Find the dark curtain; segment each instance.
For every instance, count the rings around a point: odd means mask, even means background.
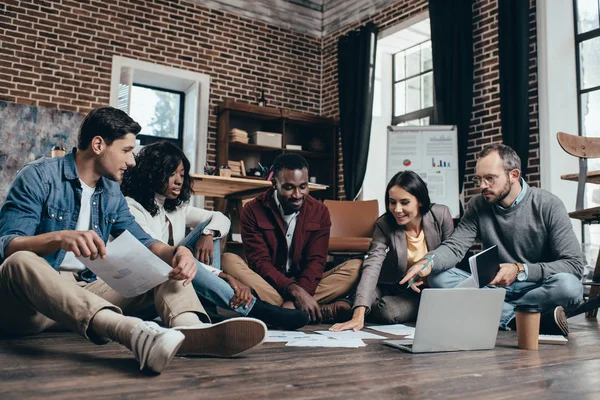
[[[369,23],[358,30],[349,33],[338,40],[338,83],[341,139],[342,143],[345,194],[348,200],[353,200],[357,197],[363,182],[366,170],[371,128],[376,48],[378,29],[375,24]]]
[[[465,173],[469,130],[470,126],[473,97],[473,31],[472,0],[429,0],[429,8],[431,32],[433,67],[435,94],[433,124],[442,125],[457,125],[459,177],[459,193],[462,189]]]
[[[529,103],[528,99],[529,79],[529,0],[500,0],[498,9],[499,53],[499,73],[502,136],[504,144],[513,148],[521,159],[523,175],[527,171],[529,148]]]

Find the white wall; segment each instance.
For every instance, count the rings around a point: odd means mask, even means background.
[[[378,72],[377,76],[381,78],[381,91],[375,91],[375,95],[379,95],[379,99],[374,101],[374,106],[377,101],[380,107],[374,107],[373,112],[367,168],[363,184],[362,195],[362,200],[378,200],[380,213],[382,215],[385,211],[384,193],[387,185],[386,177],[387,165],[386,167],[387,147],[387,127],[390,123],[392,116],[392,55],[388,53],[383,53],[378,51],[376,65]]]
[[[538,73],[540,144],[540,167],[542,188],[546,189],[559,197],[569,211],[575,210],[575,206],[577,183],[561,180],[560,175],[578,172],[578,160],[564,152],[557,142],[556,135],[558,131],[574,134],[578,134],[576,67],[573,8],[573,0],[537,1],[537,15]],[[581,223],[572,219],[576,234],[581,238]]]

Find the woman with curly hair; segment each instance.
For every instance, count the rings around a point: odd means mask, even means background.
[[[136,157],[136,166],[127,170],[124,176],[121,188],[127,200],[131,213],[142,228],[154,238],[169,244],[188,247],[198,261],[198,271],[193,281],[194,288],[199,296],[220,307],[229,308],[242,315],[257,318],[266,323],[288,329],[298,329],[308,322],[308,314],[297,310],[291,310],[273,306],[258,299],[252,295],[250,288],[220,270],[220,239],[228,233],[230,228],[230,220],[220,212],[210,211],[191,206],[189,202],[192,193],[189,162],[182,150],[173,144],[164,141],[145,146]],[[186,227],[193,228],[189,235],[185,236]]]

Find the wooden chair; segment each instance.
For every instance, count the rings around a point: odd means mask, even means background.
[[[378,217],[379,212],[377,200],[359,201],[343,201],[325,200],[324,203],[329,210],[331,221],[331,227],[328,251],[331,253],[353,255],[362,254],[366,254],[372,239],[374,224]]]
[[[586,182],[596,183],[600,183],[599,179],[594,173],[588,174],[587,167],[587,159],[592,158],[600,158],[600,138],[592,137],[587,137],[558,132],[557,137],[558,142],[564,151],[571,155],[579,158],[579,172],[577,176],[578,188],[577,186],[576,211],[568,213],[570,217],[581,220],[583,224],[600,223],[600,207],[595,207],[584,209],[583,205],[584,201],[585,187]],[[596,318],[598,309],[600,305],[600,251],[599,253],[594,271],[592,281],[584,281],[583,285],[591,285],[588,302],[569,313],[572,316],[586,311],[586,317]],[[574,180],[574,175],[565,175],[560,178]]]

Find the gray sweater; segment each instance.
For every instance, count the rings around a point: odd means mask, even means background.
[[[528,282],[536,282],[556,273],[567,272],[581,279],[583,271],[583,257],[580,245],[576,237],[568,214],[562,202],[554,195],[544,190],[528,186],[524,197],[516,206],[506,209],[502,209],[496,205],[488,204],[481,195],[472,198],[464,215],[454,233],[437,248],[427,255],[435,254],[433,272],[440,272],[451,268],[461,261],[476,239],[480,237],[484,249],[497,244],[501,263],[521,262],[528,265]]]

